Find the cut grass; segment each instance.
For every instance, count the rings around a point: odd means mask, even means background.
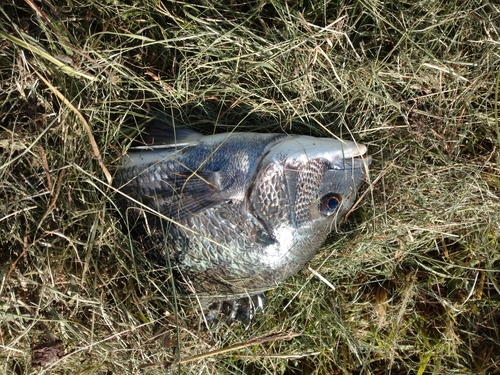
[[[0,372],[8,374],[49,373],[107,374],[122,373],[154,374],[166,372],[206,374],[400,374],[500,373],[500,255],[499,98],[500,76],[500,8],[494,3],[424,1],[418,2],[336,2],[316,1],[192,2],[46,1],[42,3],[16,0],[0,8]],[[333,235],[309,266],[323,278],[305,270],[268,293],[267,311],[257,316],[250,332],[241,325],[206,327],[195,304],[174,297],[168,272],[144,258],[139,244],[129,237],[114,204],[114,192],[108,185],[105,170],[116,171],[120,159],[147,119],[160,111],[175,125],[186,125],[206,134],[229,130],[339,136],[368,144],[374,159],[365,199],[337,234]],[[63,344],[57,362],[35,368],[36,346],[54,344],[59,339]],[[208,354],[190,362],[185,360],[204,353]],[[299,334],[288,340],[279,334]]]

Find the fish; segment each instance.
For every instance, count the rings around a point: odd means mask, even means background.
[[[346,140],[279,133],[257,133],[235,132],[207,135],[182,127],[173,128],[159,120],[153,120],[142,133],[142,145],[131,148],[125,156],[115,178],[115,185],[121,193],[120,206],[130,225],[140,229],[143,239],[147,237],[156,259],[169,264],[181,289],[207,301],[205,306],[229,302],[232,315],[240,315],[242,307],[255,306],[262,308],[265,291],[273,288],[299,271],[314,257],[330,233],[336,228],[353,206],[358,191],[366,176],[372,160],[365,145]],[[233,302],[250,297],[250,303]]]

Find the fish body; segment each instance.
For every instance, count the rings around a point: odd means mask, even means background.
[[[314,256],[326,238],[353,205],[357,192],[372,158],[364,156],[367,147],[353,142],[334,139],[282,134],[228,133],[205,136],[187,129],[165,130],[159,122],[155,122],[148,128],[147,145],[128,153],[117,175],[116,185],[129,198],[121,201],[131,222],[138,222],[144,233],[153,238],[163,257],[168,259],[186,290],[214,300],[234,299],[257,294],[272,288],[297,272]]]

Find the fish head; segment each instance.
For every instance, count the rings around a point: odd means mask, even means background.
[[[338,139],[317,138],[306,136],[286,137],[270,147],[262,160],[261,167],[253,183],[250,199],[253,211],[267,229],[268,234],[278,242],[286,243],[282,250],[287,251],[295,246],[310,253],[307,258],[311,258],[329,234],[350,210],[355,202],[357,191],[366,175],[372,158],[366,155],[367,149],[365,145]]]

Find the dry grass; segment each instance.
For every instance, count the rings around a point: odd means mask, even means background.
[[[275,1],[227,2],[109,1],[10,1],[0,9],[0,370],[4,374],[156,374],[170,372],[186,374],[489,374],[500,373],[500,197],[500,129],[498,104],[500,83],[500,7],[493,2],[457,1],[381,2]],[[169,273],[146,260],[128,236],[114,205],[106,170],[113,174],[132,139],[148,117],[160,110],[175,124],[184,124],[207,133],[228,129],[323,135],[336,134],[368,144],[374,161],[365,199],[346,225],[327,242],[310,267],[331,283],[335,289],[306,269],[268,294],[267,312],[258,316],[250,332],[241,325],[206,328],[195,305],[173,297]],[[42,368],[31,362],[40,344],[57,344],[59,359]],[[188,363],[189,357],[209,353]]]

